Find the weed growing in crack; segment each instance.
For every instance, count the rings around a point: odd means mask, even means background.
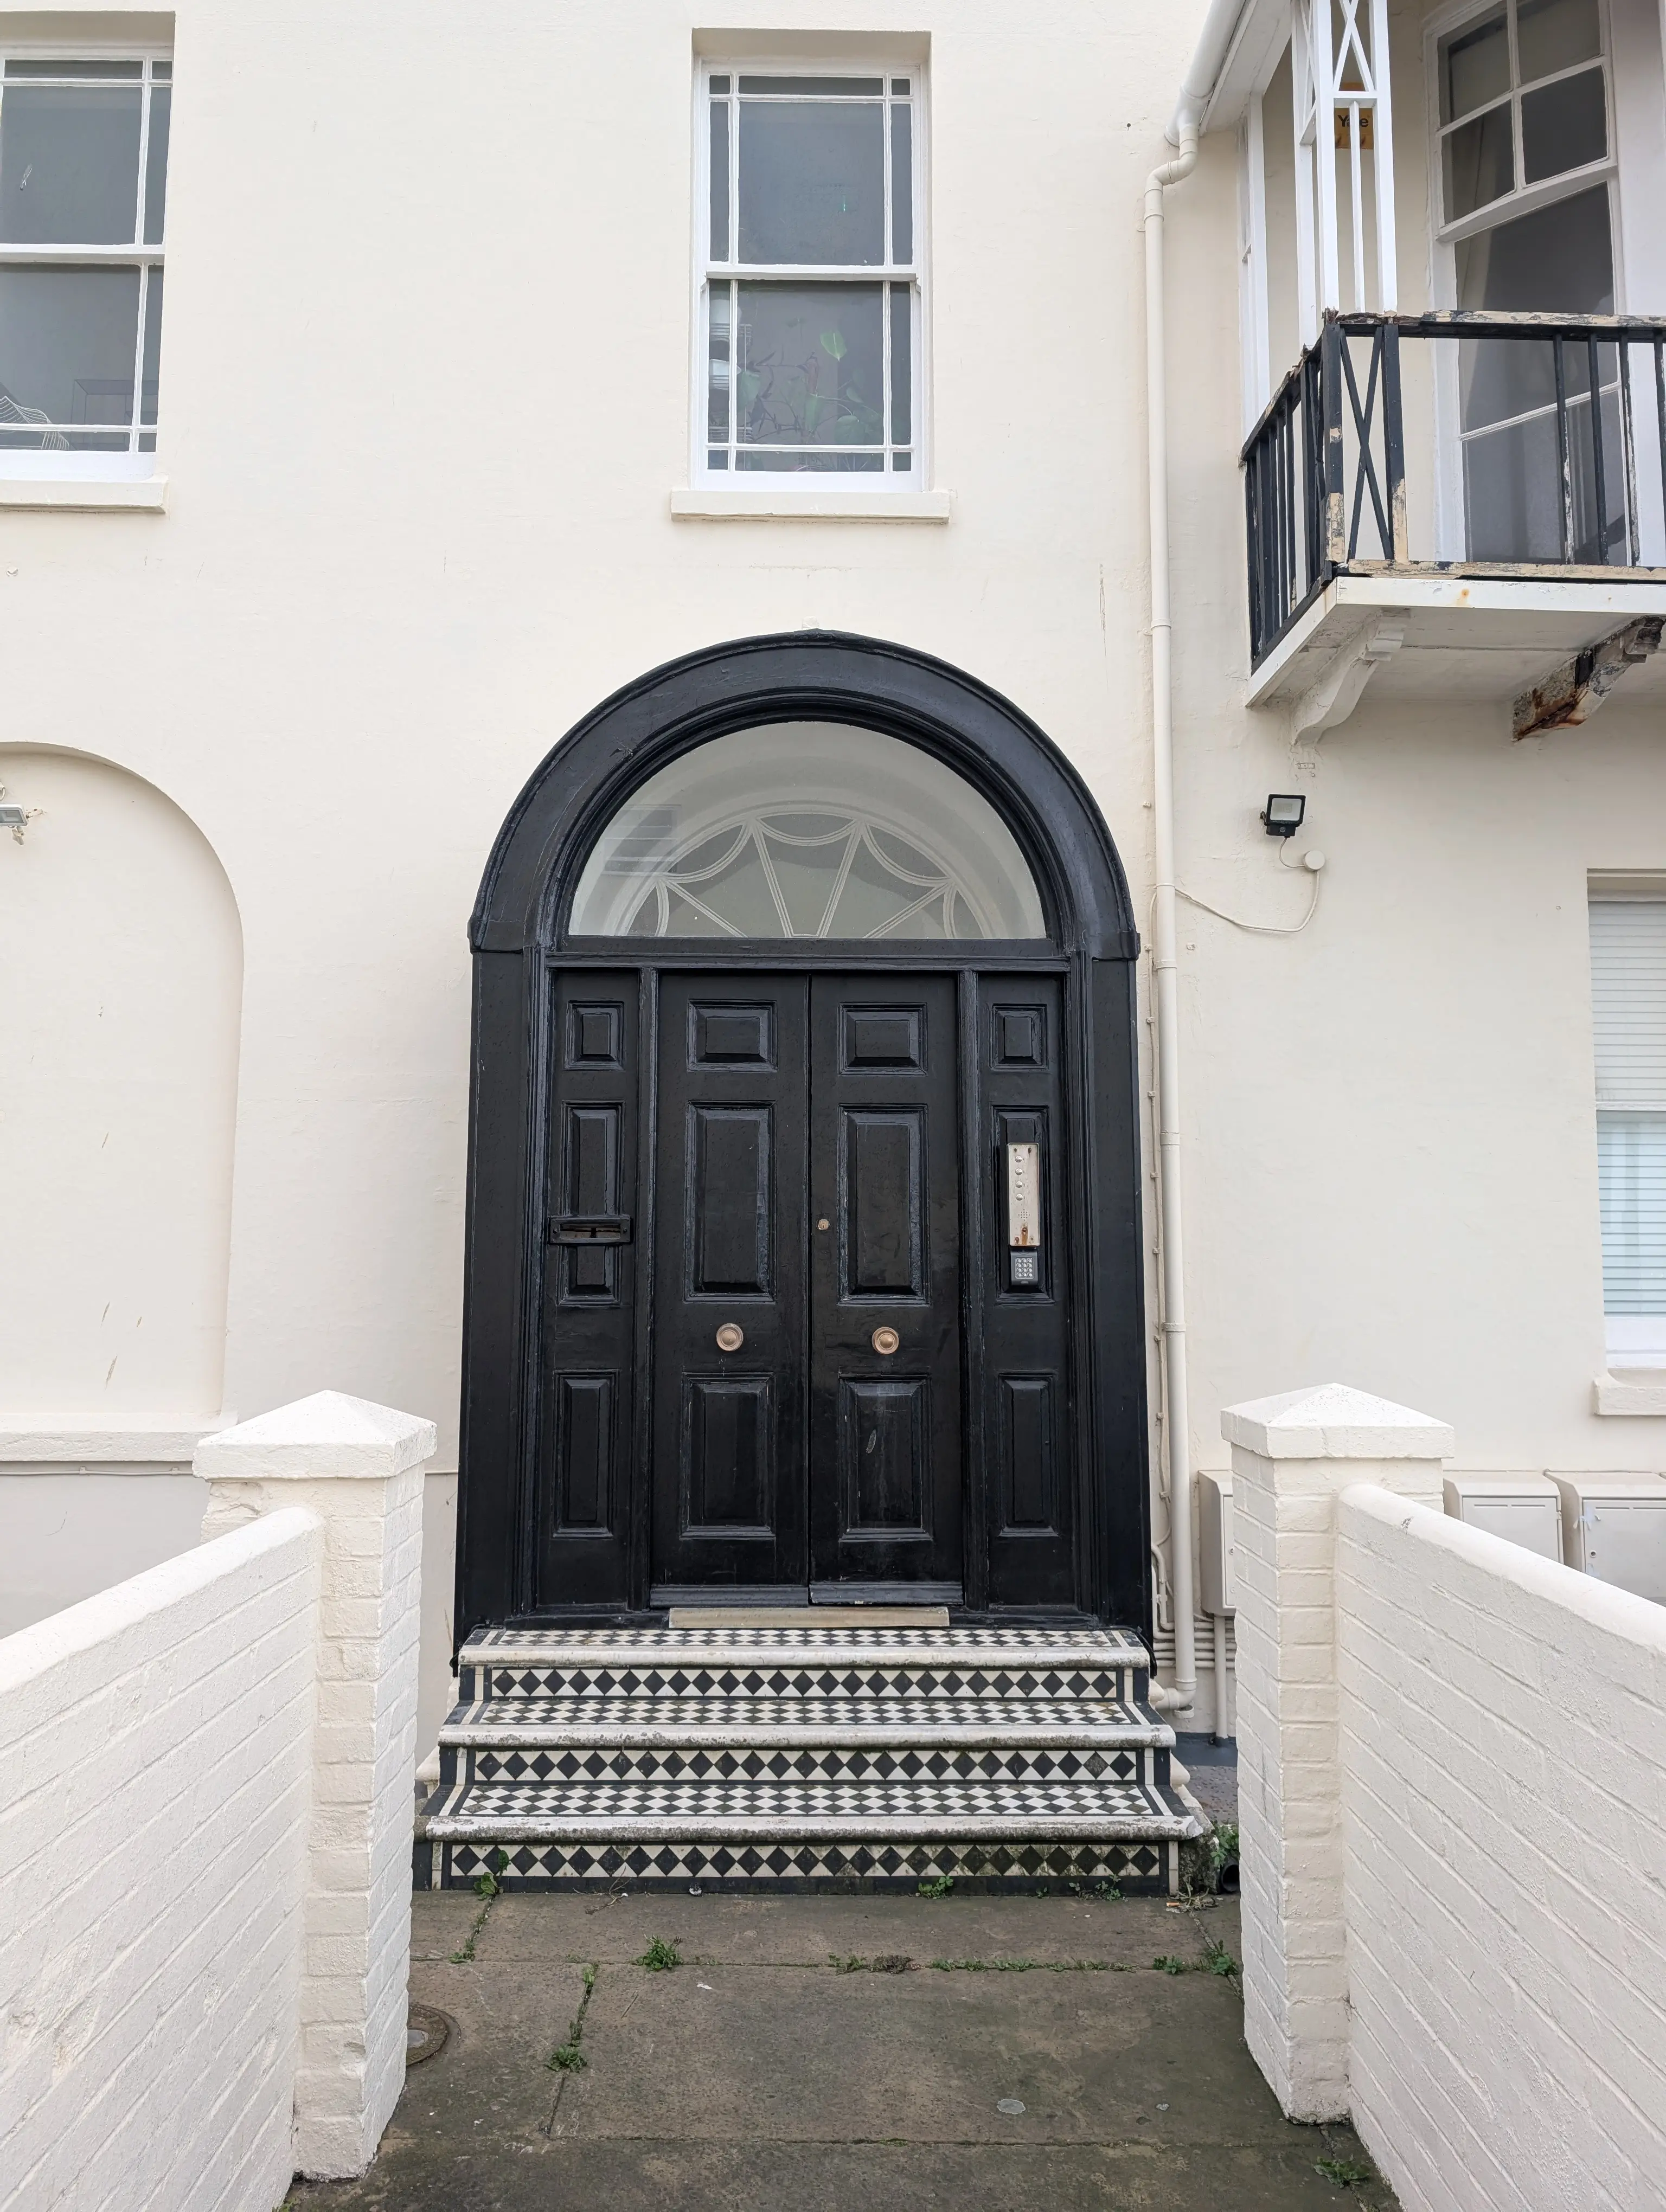
[[[649,1972],[658,1972],[674,1970],[682,1964],[679,1945],[675,1942],[656,1937],[650,1941],[644,1953],[635,1963]]]
[[[487,1869],[473,1883],[474,1893],[483,1899],[482,1906],[472,1924],[462,1947],[449,1956],[452,1964],[472,1963],[475,1958],[477,1942],[486,1923],[493,1905],[502,1889],[498,1876],[508,1866],[508,1855],[500,1849],[490,1853]]]
[[[917,1896],[927,1899],[939,1899],[951,1895],[954,1887],[954,1877],[945,1875],[929,1881],[922,1881],[917,1886]]]
[[[861,1972],[891,1974],[913,1971],[914,1962],[909,1954],[880,1954],[870,1959],[854,1954],[829,1954],[829,1963],[837,1973],[846,1974]]]
[[[1174,1976],[1183,1975],[1189,1970],[1190,1962],[1176,1956],[1164,1954],[1156,1957],[1152,1961],[1152,1969]]]
[[[1239,1962],[1231,1955],[1225,1943],[1216,1939],[1207,1939],[1204,1943],[1202,1969],[1221,1978],[1234,1978],[1241,1972]]]
[[[1117,1884],[1107,1880],[1091,1882],[1072,1881],[1067,1885],[1067,1894],[1103,1901],[1122,1901],[1122,1893]],[[1047,1894],[1045,1891],[1037,1894]]]
[[[1373,2167],[1366,2161],[1351,2159],[1324,2158],[1316,2161],[1316,2172],[1340,2188],[1377,2181],[1377,2177]]]

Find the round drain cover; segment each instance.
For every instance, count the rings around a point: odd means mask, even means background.
[[[407,2068],[433,2058],[444,2048],[452,2029],[452,2023],[447,2015],[435,2008],[412,2004],[408,2008],[406,2063]]]

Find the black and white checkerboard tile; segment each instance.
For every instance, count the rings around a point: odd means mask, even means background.
[[[881,1840],[844,1839],[737,1846],[709,1841],[665,1843],[435,1844],[435,1886],[467,1887],[489,1871],[505,1889],[757,1888],[914,1889],[918,1884],[948,1879],[964,1889],[1028,1892],[1039,1887],[1114,1884],[1122,1889],[1177,1890],[1180,1845],[1171,1841],[1061,1844],[932,1842],[906,1844]]]
[[[1169,1888],[1177,1878],[1179,1844],[1203,1828],[1195,1805],[1170,1785],[1171,1731],[1143,1704],[1149,1661],[1136,1639],[1116,1630],[818,1628],[813,1625],[737,1629],[480,1632],[459,1656],[459,1703],[441,1733],[441,1778],[423,1813],[418,1867],[437,1886],[466,1886],[487,1871],[527,1887],[711,1881],[720,1886],[905,1885],[945,1877],[993,1888],[1100,1881]]]

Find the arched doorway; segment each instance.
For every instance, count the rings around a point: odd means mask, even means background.
[[[961,672],[889,643],[806,632],[723,646],[660,669],[605,702],[550,754],[516,803],[489,863],[471,933],[476,957],[457,1635],[484,1622],[629,1616],[677,1602],[934,1600],[979,1614],[1145,1622],[1147,1538],[1132,912],[1104,823],[1068,763],[1012,705]]]

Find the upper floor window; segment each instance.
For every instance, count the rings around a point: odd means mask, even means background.
[[[148,473],[155,447],[167,168],[171,101],[171,63],[167,58],[52,57],[6,55],[0,76],[0,473],[40,470],[24,456],[53,454],[52,468]],[[71,463],[67,455],[105,457]]]
[[[749,471],[873,475],[903,489],[921,483],[919,83],[914,72],[861,73],[840,68],[746,73],[709,64],[703,70],[697,267],[702,369],[696,404],[696,476],[717,483]]]

